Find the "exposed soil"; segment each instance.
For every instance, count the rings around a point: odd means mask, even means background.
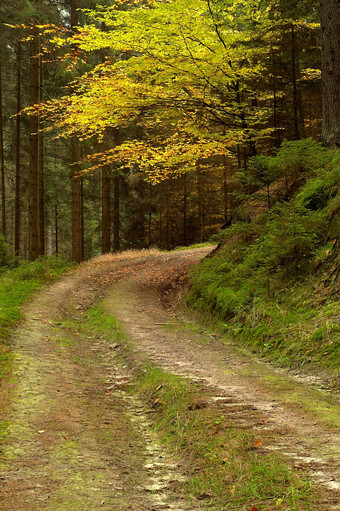
[[[128,367],[118,360],[113,350],[109,351],[104,339],[79,339],[62,325],[64,318],[79,318],[90,304],[99,298],[104,298],[105,308],[120,320],[130,338],[136,360],[147,359],[168,370],[191,378],[210,388],[211,405],[219,407],[238,424],[258,431],[264,440],[262,448],[282,452],[291,463],[307,469],[321,489],[318,510],[340,509],[340,480],[339,475],[340,429],[334,414],[336,399],[328,392],[316,389],[307,382],[298,382],[292,377],[222,342],[219,336],[186,319],[175,310],[179,289],[184,289],[187,270],[210,250],[206,248],[166,254],[155,252],[135,252],[97,258],[36,294],[26,310],[25,320],[12,337],[16,355],[13,379],[2,388],[0,400],[6,408],[0,419],[8,421],[7,435],[0,439],[0,509],[4,511],[58,510],[135,510],[182,509],[191,510],[204,508],[202,503],[189,501],[172,490],[185,475],[176,462],[168,457],[150,433],[144,407],[120,389],[130,376]]]

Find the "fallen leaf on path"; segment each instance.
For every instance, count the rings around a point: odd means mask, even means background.
[[[258,508],[255,506],[251,506],[253,507],[249,510],[252,511],[258,511]]]
[[[45,430],[39,430],[38,433],[41,434],[45,432]]]
[[[260,440],[258,440],[254,442],[254,447],[255,447],[257,448],[262,446],[263,445],[263,441],[259,439]]]
[[[64,436],[64,439],[68,440],[70,437],[68,436]]]
[[[235,486],[231,486],[230,489],[230,495],[234,495],[235,491]]]

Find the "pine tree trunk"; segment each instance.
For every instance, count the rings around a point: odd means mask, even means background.
[[[18,257],[20,253],[21,209],[21,204],[20,200],[21,192],[21,116],[17,114],[16,119],[16,158],[15,181],[15,226],[14,245],[15,255]],[[17,50],[17,57],[16,70],[17,74],[16,95],[16,109],[17,113],[21,111],[21,43],[19,39]]]
[[[38,131],[39,127],[38,116],[30,116],[29,127],[30,131],[29,152],[29,242],[29,256],[30,260],[34,260],[39,256],[40,250],[39,219],[39,135]],[[39,60],[37,56],[39,52],[39,42],[37,30],[35,30],[30,45],[30,104],[33,105],[39,102],[39,83],[40,79]]]
[[[55,205],[55,209],[54,213],[55,219],[55,254],[58,255],[59,253],[59,234],[58,215],[58,207],[56,203]]]
[[[204,207],[204,190],[202,177],[201,172],[201,171],[198,167],[197,172],[197,188],[198,202],[199,236],[199,241],[202,242],[204,241],[205,231]]]
[[[77,262],[83,261],[83,233],[82,208],[81,185],[81,179],[78,173],[80,169],[76,164],[80,159],[80,144],[78,138],[73,136],[71,139],[71,185],[72,207],[72,259]],[[73,31],[77,30],[78,21],[77,4],[77,0],[71,0],[71,27]]]
[[[2,228],[2,234],[6,239],[6,200],[5,177],[5,170],[4,147],[4,135],[3,116],[2,79],[2,60],[0,54],[0,156],[1,178],[1,206]]]
[[[187,215],[187,198],[188,200],[187,193],[187,177],[186,173],[184,173],[183,178],[183,245],[186,246],[188,242]]]
[[[111,220],[111,187],[110,170],[108,166],[105,166],[102,171],[102,253],[104,254],[110,252],[111,245],[110,240],[111,242]]]
[[[81,197],[81,179],[78,173],[80,168],[74,163],[80,161],[80,155],[79,140],[75,137],[71,137],[71,158],[72,166],[71,183],[72,205],[72,261],[81,262],[83,258],[82,243],[82,230]]]
[[[45,255],[45,186],[44,163],[44,136],[41,130],[42,126],[41,122],[39,117],[39,223],[40,245],[40,255]],[[43,102],[43,72],[41,58],[39,56],[40,72],[39,102]]]
[[[117,253],[120,249],[120,178],[117,174],[114,178],[114,188],[113,221],[114,225],[113,226],[113,251]]]
[[[321,139],[325,146],[334,146],[340,148],[340,0],[321,0],[321,21],[322,43],[322,72],[323,94],[323,118]]]

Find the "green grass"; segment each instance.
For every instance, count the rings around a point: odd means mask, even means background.
[[[209,246],[213,247],[214,245],[215,244],[209,241],[207,242],[203,242],[195,244],[188,246],[183,246],[175,248],[173,251],[181,251],[194,249],[198,248],[209,247]]]
[[[21,318],[21,307],[30,297],[35,290],[66,272],[74,265],[58,257],[42,257],[33,262],[23,262],[16,268],[4,270],[0,273],[0,382],[4,375],[9,372],[14,355],[11,351],[10,344],[10,337],[11,331],[15,325]]]
[[[156,367],[150,366],[142,369],[137,377],[133,388],[152,408],[153,428],[167,447],[182,459],[183,467],[188,473],[188,478],[184,485],[186,491],[195,498],[204,500],[214,506],[219,505],[218,509],[249,509],[254,505],[263,511],[276,508],[288,510],[301,509],[310,509],[308,504],[313,492],[311,486],[301,475],[289,468],[283,460],[261,447],[255,447],[256,443],[261,437],[250,429],[239,428],[229,417],[225,417],[216,407],[208,406],[197,410],[191,405],[202,400],[202,389],[196,388],[186,379],[167,373]]]

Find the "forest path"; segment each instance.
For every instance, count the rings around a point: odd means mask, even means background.
[[[143,406],[111,384],[129,378],[128,368],[118,362],[104,340],[89,337],[78,342],[77,334],[67,322],[78,320],[95,300],[104,299],[105,309],[120,320],[129,335],[136,359],[150,360],[170,371],[187,376],[213,389],[213,402],[236,423],[258,432],[264,439],[263,448],[284,453],[294,463],[308,468],[316,481],[322,485],[324,502],[318,509],[340,509],[339,460],[340,432],[334,421],[336,417],[333,397],[272,368],[262,362],[236,351],[234,347],[175,313],[173,307],[178,298],[176,290],[181,288],[189,268],[208,252],[209,248],[171,253],[135,252],[98,258],[88,263],[36,294],[26,310],[26,319],[14,335],[16,357],[13,378],[1,391],[2,409],[6,403],[0,438],[0,510],[5,511],[24,511],[39,510],[62,511],[132,510],[140,511],[165,509],[182,510],[203,509],[205,503],[191,503],[171,492],[172,484],[182,478],[181,469],[161,449],[149,432]],[[332,426],[328,416],[333,413]]]

